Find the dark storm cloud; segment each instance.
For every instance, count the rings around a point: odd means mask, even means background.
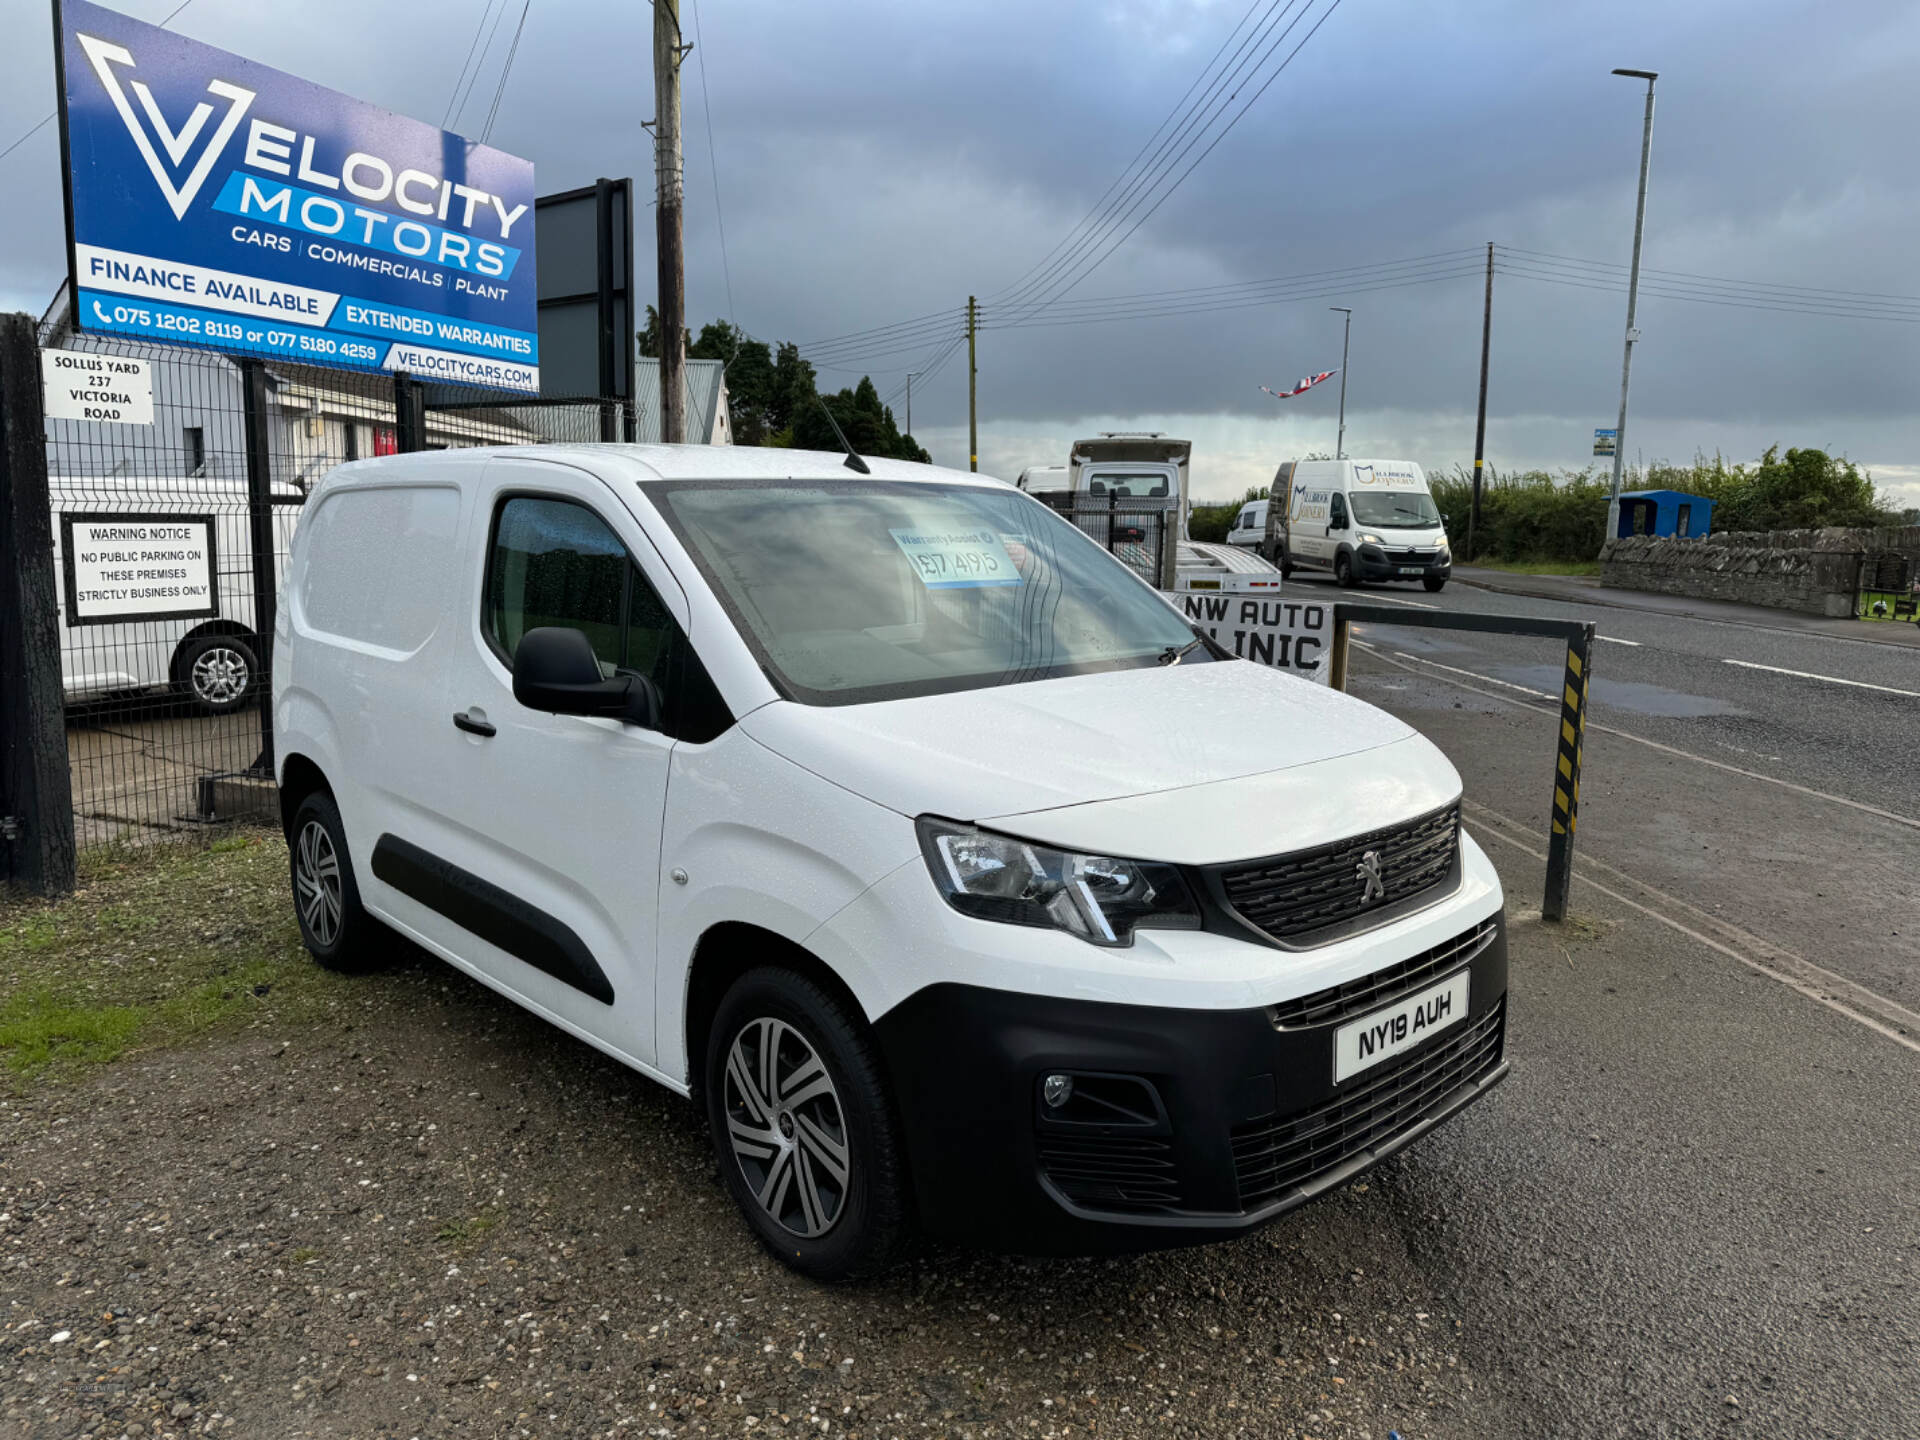
[[[1920,292],[1908,273],[1920,202],[1909,154],[1920,105],[1909,79],[1920,59],[1920,11],[1908,3],[1696,0],[1591,5],[1346,0],[1292,66],[1154,218],[1075,292],[1076,298],[1228,283],[1477,246],[1486,241],[1623,263],[1628,254],[1642,91],[1606,72],[1616,64],[1661,70],[1646,264],[1664,269],[1857,291]],[[725,312],[702,98],[711,99],[738,321],[758,336],[812,340],[959,305],[1008,285],[1059,241],[1165,115],[1246,8],[1243,3],[712,4],[700,13],[702,52],[687,62],[686,128],[690,312],[696,321]],[[986,332],[982,339],[981,406],[995,421],[1039,428],[1095,414],[1272,415],[1257,387],[1338,363],[1337,302],[1356,308],[1350,409],[1465,417],[1477,377],[1480,288],[1472,278],[1265,308],[1118,324]],[[1741,432],[1869,425],[1883,437],[1909,414],[1920,336],[1915,326],[1695,304],[1646,296],[1635,376],[1635,418]],[[492,142],[534,160],[546,190],[620,173],[651,181],[649,10],[610,0],[536,0]],[[482,2],[281,7],[196,0],[175,28],[397,109],[439,121]],[[1494,415],[1607,424],[1616,400],[1624,297],[1502,275],[1495,298]],[[43,134],[0,165],[0,294],[14,305],[40,305],[62,266],[54,144]],[[5,140],[38,117],[51,90],[44,12],[28,4],[0,71]],[[964,373],[955,363],[914,395],[921,428],[963,420]],[[842,384],[871,369],[885,392],[930,352],[910,349],[825,375]],[[469,132],[481,124],[506,43],[502,33],[465,115]],[[650,229],[642,212],[640,273],[650,274]]]

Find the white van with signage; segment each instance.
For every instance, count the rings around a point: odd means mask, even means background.
[[[1347,695],[1234,658],[1082,530],[1002,481],[897,461],[744,446],[559,446],[392,456],[337,466],[318,484],[296,537],[274,636],[274,748],[298,923],[314,958],[340,970],[376,962],[384,926],[702,1108],[726,1185],[753,1231],[780,1261],[822,1279],[873,1273],[918,1229],[1037,1253],[1159,1248],[1239,1236],[1347,1182],[1486,1094],[1503,1079],[1507,958],[1500,878],[1462,826],[1460,776],[1436,747],[1396,718]]]
[[[1371,581],[1420,581],[1430,593],[1442,590],[1451,572],[1450,544],[1422,467],[1408,460],[1343,460],[1286,462],[1276,476],[1268,516],[1264,552],[1288,573],[1297,568],[1330,571],[1343,587]]]
[[[245,480],[213,477],[50,477],[63,690],[69,703],[142,692],[177,692],[205,714],[223,714],[244,707],[258,690],[266,656],[255,634],[249,489]],[[276,553],[290,549],[302,493],[280,486],[273,514]]]

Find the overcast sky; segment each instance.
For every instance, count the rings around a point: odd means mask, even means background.
[[[1072,302],[1334,271],[1498,244],[1624,266],[1630,247],[1644,87],[1608,73],[1614,65],[1660,70],[1645,264],[1658,270],[1816,290],[1919,297],[1920,177],[1911,157],[1920,122],[1920,6],[1888,0],[1626,0],[1573,6],[1529,0],[1341,0],[1316,34],[1172,197],[1070,293]],[[1039,297],[1003,294],[1075,230],[1248,12],[1248,0],[783,4],[708,0],[685,72],[689,319],[727,315],[759,338],[815,341],[985,301],[988,325]],[[1002,473],[1062,460],[1072,439],[1102,428],[1165,428],[1195,440],[1195,491],[1214,496],[1269,478],[1278,459],[1333,445],[1338,380],[1282,404],[1259,391],[1340,364],[1340,303],[1354,307],[1347,451],[1448,466],[1471,459],[1482,291],[1477,273],[1384,289],[1336,275],[1312,298],[1274,305],[1096,323],[984,330],[979,354],[983,468]],[[1863,462],[1906,504],[1920,504],[1920,324],[1799,311],[1860,303],[1807,295],[1783,311],[1642,294],[1628,456],[1684,460],[1698,450],[1749,459],[1767,444],[1826,446]],[[490,143],[533,160],[543,192],[626,174],[651,192],[650,10],[629,0],[534,0]],[[171,28],[412,116],[440,122],[487,0],[334,0],[322,7],[194,0]],[[1496,277],[1488,453],[1497,466],[1580,467],[1617,408],[1624,293],[1552,284],[1505,269]],[[0,162],[0,305],[39,311],[64,268],[57,140],[51,125]],[[0,54],[0,147],[52,109],[51,26],[42,4],[7,0],[11,42]],[[914,427],[940,463],[966,464],[964,351],[914,389]],[[834,385],[870,371],[884,394],[939,353],[930,325],[897,355],[842,348]],[[520,6],[511,6],[457,129],[479,133]],[[722,270],[706,115],[709,104],[732,283]],[[652,286],[651,211],[640,214],[640,288]],[[157,22],[178,0],[121,0],[118,9]],[[1316,0],[1276,62],[1328,8]]]

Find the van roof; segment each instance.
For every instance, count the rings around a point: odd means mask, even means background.
[[[872,479],[876,480],[1005,485],[993,476],[874,456],[862,456],[872,472],[865,478],[847,468],[843,452],[749,446],[553,443],[529,446],[477,447],[414,453],[354,464],[388,466],[403,460],[409,467],[469,461],[482,456],[517,456],[569,463],[607,478],[649,479]]]

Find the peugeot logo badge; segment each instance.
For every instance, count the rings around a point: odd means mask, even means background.
[[[1385,898],[1385,889],[1381,871],[1381,857],[1377,851],[1366,851],[1356,867],[1356,876],[1363,882],[1364,888],[1360,903],[1364,906],[1371,905]]]

